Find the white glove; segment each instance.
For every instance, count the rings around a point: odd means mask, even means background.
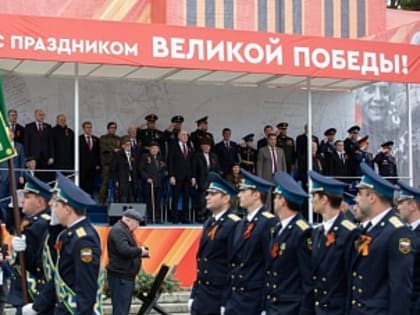
[[[223,306],[221,306],[220,310],[220,314],[223,315],[225,314],[225,307]]]
[[[266,315],[266,311],[264,311],[266,310],[262,311],[260,315]]]
[[[188,305],[188,310],[191,311],[192,307],[192,306],[194,299],[189,299],[188,302],[187,307]]]
[[[22,315],[34,315],[38,314],[33,308],[33,303],[31,303],[24,305],[22,308]]]
[[[26,250],[26,236],[23,234],[21,237],[17,236],[13,236],[12,239],[12,246],[14,251],[17,252],[21,252]]]

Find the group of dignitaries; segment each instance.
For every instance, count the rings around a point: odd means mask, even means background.
[[[309,191],[314,212],[322,215],[322,223],[312,226],[303,217],[300,209],[309,196],[287,172],[277,172],[274,176],[275,184],[241,169],[243,178],[237,189],[217,174],[211,173],[206,197],[207,207],[213,214],[204,224],[197,254],[197,273],[188,305],[192,314],[257,315],[419,315],[420,309],[420,190],[398,181],[400,192],[396,201],[397,209],[393,208],[395,186],[379,175],[366,163],[361,163],[362,178],[358,185],[358,194],[354,197],[354,223],[340,210],[347,184],[313,171],[308,172],[312,184]],[[247,210],[246,215],[241,219],[234,214],[230,201],[237,194],[239,205]],[[269,191],[273,194],[274,214],[266,210],[265,199]]]

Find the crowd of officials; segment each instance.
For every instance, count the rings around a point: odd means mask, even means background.
[[[306,125],[304,132],[295,139],[288,136],[288,122],[277,123],[276,129],[269,125],[264,127],[264,137],[254,145],[254,134],[244,135],[242,144],[231,141],[232,131],[228,128],[223,128],[221,141],[216,143],[214,136],[208,130],[208,120],[206,116],[196,121],[197,129],[189,134],[183,127],[184,118],[179,115],[172,117],[170,126],[164,131],[157,130],[158,115],[150,114],[145,117],[146,123],[141,126],[129,126],[126,135],[119,137],[117,133],[117,125],[114,121],[107,124],[107,133],[99,137],[94,136],[92,122],[86,121],[82,124],[83,133],[79,137],[80,187],[89,194],[96,197],[100,204],[111,202],[146,202],[149,220],[187,223],[192,221],[203,222],[206,216],[205,199],[205,190],[208,184],[208,173],[213,170],[237,186],[241,178],[240,167],[273,183],[273,174],[278,171],[286,171],[301,183],[306,191],[308,162],[307,158],[308,134]],[[58,114],[55,127],[46,123],[44,111],[36,108],[33,121],[24,127],[18,123],[16,110],[9,110],[8,119],[18,156],[14,159],[16,168],[20,169],[29,168],[42,180],[49,181],[54,177],[53,169],[74,172],[74,132],[67,126],[65,114]],[[381,176],[390,177],[395,182],[397,177],[396,160],[392,153],[393,141],[386,141],[376,155],[369,150],[369,135],[360,136],[360,126],[352,126],[347,131],[349,136],[345,139],[336,139],[337,130],[333,127],[326,130],[321,141],[314,135],[312,139],[312,169],[324,175],[352,182],[361,176],[360,163],[364,162],[377,170]],[[7,171],[2,169],[0,177],[1,184],[0,200],[10,195],[7,183]],[[15,176],[20,186],[25,182],[20,170]],[[0,168],[7,168],[7,164],[3,163]]]

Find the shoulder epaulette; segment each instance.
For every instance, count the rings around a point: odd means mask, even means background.
[[[232,213],[228,215],[228,218],[231,219],[231,220],[236,222],[240,220],[240,219],[241,218],[236,215]]]
[[[48,221],[51,220],[51,216],[49,214],[45,213],[43,213],[42,215],[41,213],[41,218],[43,218],[43,219]]]
[[[341,224],[343,226],[347,229],[351,231],[355,229],[356,227],[356,225],[350,221],[346,219],[342,221]]]
[[[85,230],[84,227],[79,227],[81,228],[76,229],[76,231],[75,231],[77,236],[80,238],[87,235]]]
[[[274,218],[274,215],[271,213],[267,211],[263,211],[265,212],[262,212],[262,215],[267,218],[272,219],[270,218]]]
[[[394,216],[392,216],[389,220],[389,221],[394,227],[398,228],[404,226],[404,224],[398,217]]]
[[[309,226],[304,220],[300,219],[296,221],[296,225],[303,231],[307,230],[309,227]]]

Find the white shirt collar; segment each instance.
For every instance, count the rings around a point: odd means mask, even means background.
[[[415,221],[410,224],[410,225],[414,231],[420,224],[420,219],[419,219]]]
[[[261,207],[259,208],[258,208],[247,214],[247,220],[248,222],[252,222],[252,221],[258,212],[262,207]]]
[[[285,230],[290,223],[296,216],[296,215],[297,214],[293,215],[285,219],[281,220],[279,221],[281,221],[281,225],[282,227],[278,233],[279,234],[281,234],[282,231]]]
[[[68,226],[66,227],[69,228],[75,225],[83,220],[87,219],[86,218],[86,216],[83,216],[81,217]]]
[[[324,233],[327,234],[333,225],[339,214],[339,212],[337,215],[332,218],[327,220],[328,221],[323,221],[322,223],[324,227]]]
[[[370,230],[380,222],[389,212],[393,208],[390,208],[382,212],[370,220],[370,221],[372,225],[368,230]]]
[[[216,219],[214,220],[217,221],[229,210],[227,209],[223,211],[222,211],[219,213],[215,215],[212,216]]]

